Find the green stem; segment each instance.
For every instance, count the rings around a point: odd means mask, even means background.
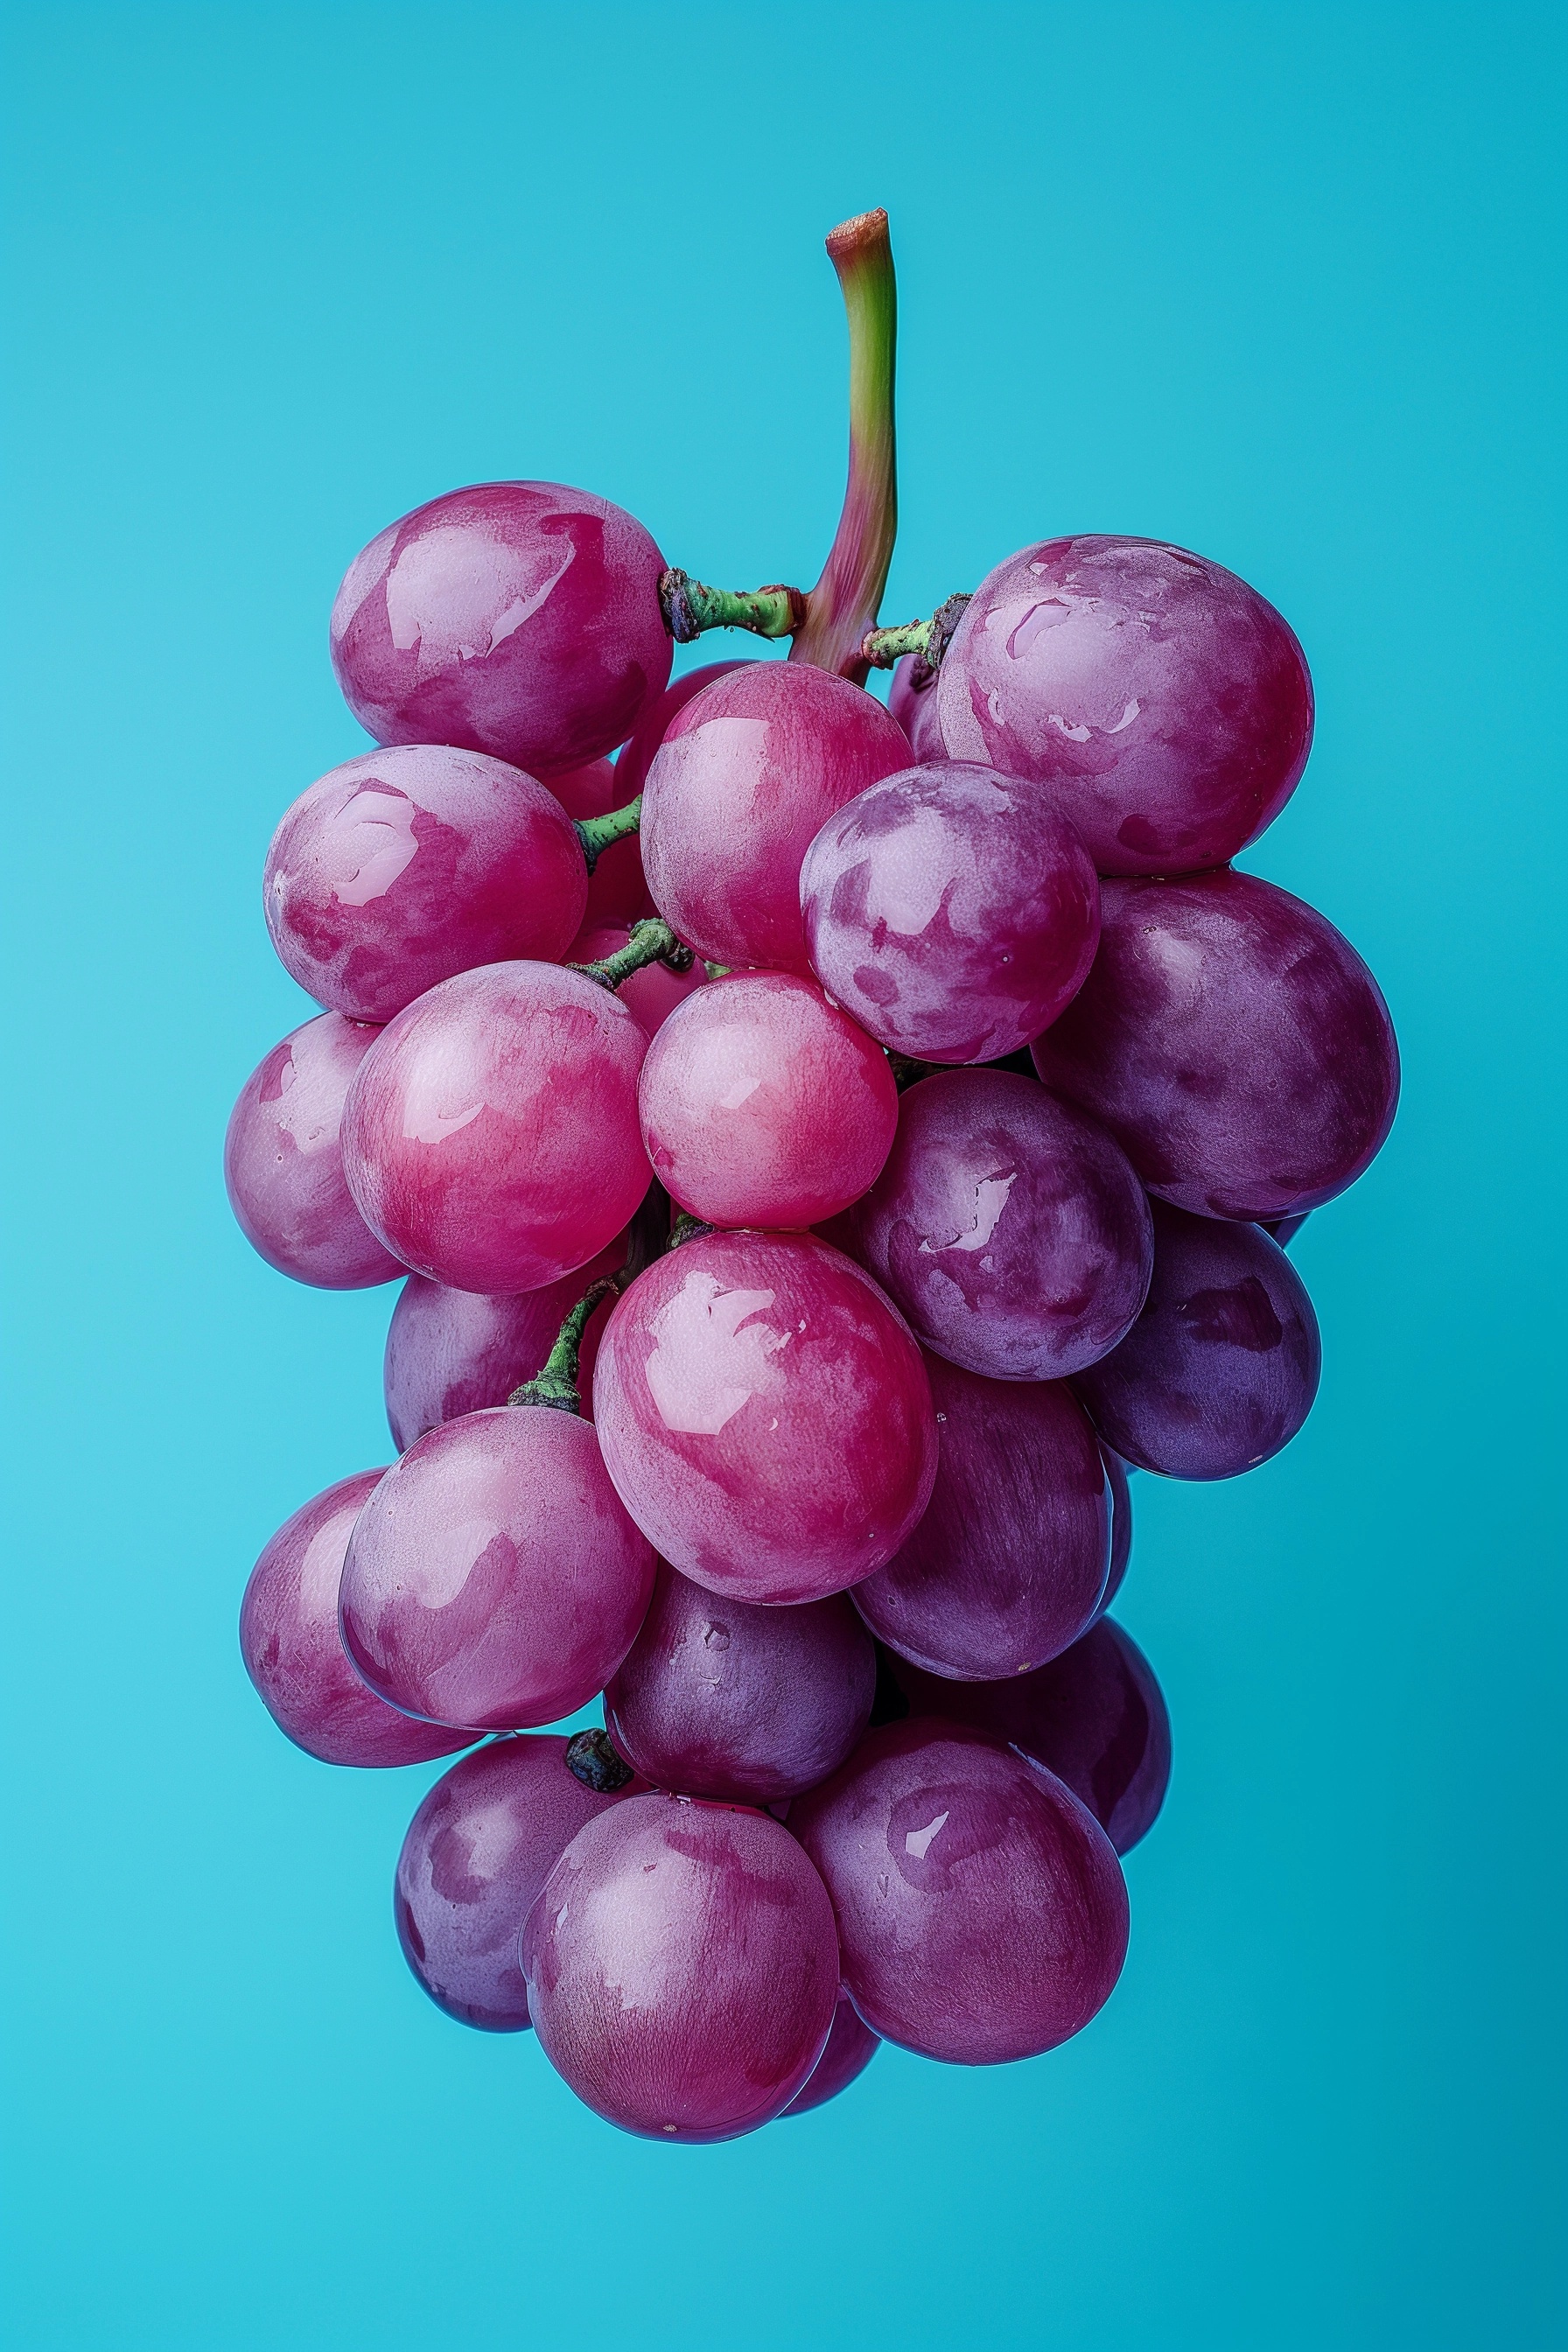
[[[870,629],[862,640],[861,651],[869,667],[891,667],[906,655],[916,655],[928,676],[938,670],[963,613],[972,600],[972,594],[960,592],[949,597],[928,618],[895,627]]]
[[[678,644],[692,643],[708,629],[721,627],[743,628],[769,639],[791,635],[802,624],[805,601],[798,590],[776,583],[749,592],[730,592],[691,580],[685,572],[671,568],[660,576],[658,593],[667,630]]]
[[[896,281],[886,212],[879,209],[839,225],[826,240],[844,296],[850,343],[850,438],[848,477],[838,528],[822,574],[806,600],[806,621],[795,635],[790,656],[863,684],[868,671],[861,641],[875,625],[898,530],[894,407],[897,313]]]
[[[519,1387],[508,1398],[509,1406],[543,1406],[580,1415],[581,1399],[578,1381],[581,1344],[587,1323],[603,1298],[616,1292],[620,1285],[611,1276],[595,1281],[565,1318],[559,1335],[539,1376]]]
[[[640,827],[642,798],[640,794],[622,807],[586,820],[574,820],[574,828],[583,848],[589,876],[595,872],[599,856],[615,843],[637,833]]]
[[[676,972],[689,970],[694,961],[694,951],[682,943],[668,924],[658,918],[643,919],[633,925],[627,945],[606,958],[591,962],[567,965],[614,992],[628,977],[657,961],[662,961]]]
[[[703,1221],[689,1213],[684,1212],[674,1220],[665,1246],[667,1251],[671,1251],[689,1242],[703,1236],[716,1230],[712,1224]]]

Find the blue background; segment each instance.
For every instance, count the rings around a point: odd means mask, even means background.
[[[958,6],[933,8],[28,7],[8,12],[9,548],[3,569],[8,928],[5,1270],[19,1312],[6,1415],[5,1935],[11,2096],[11,2341],[26,2351],[334,2352],[487,2341],[773,2347],[1539,2347],[1555,2340],[1562,2075],[1560,1528],[1545,1465],[1562,1430],[1563,14],[1557,7]],[[1077,527],[1169,536],[1236,567],[1289,614],[1315,668],[1321,726],[1306,782],[1249,864],[1321,905],[1380,973],[1407,1058],[1404,1110],[1378,1166],[1298,1244],[1326,1332],[1321,1402],[1289,1455],[1235,1486],[1136,1490],[1139,1538],[1123,1612],[1168,1688],[1178,1759],[1165,1816],[1131,1863],[1135,1937],[1121,1989],[1078,2042],[1031,2065],[969,2074],[885,2052],[855,2094],[814,2117],[700,2153],[622,2141],[573,2104],[531,2040],[470,2036],[423,2002],[393,1940],[387,1888],[402,1827],[429,1774],[333,1774],[279,1738],[241,1676],[234,1616],[250,1559],[282,1516],[332,1478],[388,1457],[377,1370],[390,1289],[343,1298],[294,1289],[247,1254],[218,1182],[221,1127],[246,1071],[305,1011],[266,946],[258,877],[284,804],[363,740],[330,677],[325,615],[344,562],[382,523],[447,486],[523,473],[591,485],[643,517],[671,558],[716,581],[815,577],[842,488],[844,330],[822,234],[870,203],[890,207],[900,268],[903,529],[886,613],[921,611],[1030,538]]]

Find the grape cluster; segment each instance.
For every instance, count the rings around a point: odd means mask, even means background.
[[[1394,1117],[1398,1066],[1387,1011],[1367,968],[1322,916],[1228,861],[1279,812],[1308,757],[1313,701],[1301,648],[1277,612],[1219,565],[1152,541],[1083,536],[1036,542],[909,629],[876,627],[892,526],[891,268],[879,214],[830,238],[859,345],[846,517],[817,588],[719,593],[668,567],[646,530],[605,499],[547,483],[498,483],[440,497],[381,533],[348,569],[331,619],[337,677],[379,747],[323,776],[284,815],[266,860],[265,916],[281,961],[321,1007],[245,1084],[227,1130],[226,1181],[243,1230],[275,1268],[327,1288],[404,1281],[386,1339],[385,1400],[398,1461],[344,1478],[295,1512],[261,1553],[241,1608],[245,1664],[281,1729],[323,1761],[378,1768],[462,1755],[418,1806],[395,1870],[396,1932],[419,1983],[454,2018],[492,2032],[532,2028],[565,2081],[603,2117],[647,2137],[716,2141],[822,2103],[855,2079],[883,2039],[951,2063],[994,2063],[1047,2051],[1086,2025],[1115,1985],[1129,1933],[1121,1856],[1152,1825],[1170,1772],[1170,1725],[1150,1665],[1107,1612],[1131,1546],[1128,1471],[1227,1479],[1274,1455],[1303,1423],[1320,1376],[1316,1319],[1281,1243],[1369,1164]],[[721,661],[669,685],[673,643],[721,625],[793,639],[788,661]],[[603,1696],[604,1728],[568,1738],[542,1730]],[[865,690],[873,664],[895,669],[888,706]]]

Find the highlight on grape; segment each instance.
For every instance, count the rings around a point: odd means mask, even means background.
[[[399,1281],[384,1381],[396,1463],[348,1474],[297,1510],[263,1549],[240,1610],[244,1663],[280,1729],[322,1762],[383,1769],[458,1755],[416,1810],[395,1874],[395,1926],[417,1982],[452,2019],[492,2033],[529,2029],[578,2097],[622,2129],[663,2140],[721,2141],[836,2098],[888,2041],[953,2064],[1038,2055],[1085,2028],[1113,1990],[1128,1943],[1123,1855],[1156,1820],[1170,1772],[1170,1721],[1152,1668],[1109,1614],[1132,1542],[1128,1472],[1223,1480],[1268,1460],[1301,1427],[1319,1383],[1319,1328],[1285,1243],[1380,1150],[1399,1088],[1394,1034],[1372,973],[1323,916],[1229,861],[1277,816],[1304,771],[1314,716],[1305,656],[1280,614],[1218,563],[1159,541],[1089,533],[1036,540],[907,626],[879,624],[896,527],[894,275],[885,213],[868,213],[829,236],[851,339],[849,478],[837,535],[816,586],[720,590],[669,564],[640,522],[594,493],[529,480],[459,488],[389,525],[349,564],[330,618],[336,677],[376,746],[311,783],[282,817],[265,864],[265,919],[282,963],[323,1009],[269,1052],[239,1093],[225,1173],[244,1234],[279,1272],[329,1289]],[[669,683],[674,646],[721,627],[788,641],[787,660],[718,660]],[[603,1696],[604,1727],[566,1738],[544,1728]]]

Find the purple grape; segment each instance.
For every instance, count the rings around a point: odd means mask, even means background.
[[[1276,1454],[1301,1427],[1315,1396],[1321,1367],[1317,1321],[1303,1283],[1278,1244],[1257,1225],[1190,1216],[1156,1201],[1154,1266],[1147,1304],[1126,1339],[1108,1356],[1076,1377],[1073,1386],[1107,1443],[1131,1463],[1167,1476],[1208,1481],[1237,1475]]]
[[[394,1895],[395,1920],[405,1958],[423,1989],[438,2006],[464,2025],[496,2032],[521,2031],[530,2021],[519,1953],[521,1927],[551,1869],[579,1830],[618,1801],[625,1790],[596,1792],[570,1769],[564,1736],[518,1734],[489,1742],[444,1774],[431,1788],[413,1818],[398,1859]]]
[[[438,984],[386,1024],[350,1090],[343,1118],[343,1164],[353,1195],[371,1230],[411,1269],[449,1287],[490,1294],[539,1288],[587,1264],[626,1225],[652,1181],[637,1119],[637,1082],[648,1041],[637,1017],[595,981],[555,966],[522,961],[483,967]]]
[[[450,1289],[419,1276],[409,1277],[393,1311],[385,1344],[384,1384],[389,1426],[400,1454],[428,1430],[475,1411],[505,1404],[515,1388],[539,1376],[566,1316],[595,1279],[614,1272],[625,1262],[625,1244],[619,1240],[584,1267],[536,1291],[489,1296]],[[582,1336],[579,1384],[587,1395],[602,1333],[613,1303],[607,1297],[594,1312]]]
[[[1157,1680],[1142,1654],[1118,1622],[1102,1618],[1075,1644],[1030,1675],[1007,1682],[945,1683],[900,1661],[894,1664],[915,1714],[943,1715],[1019,1748],[1062,1780],[1093,1814],[1120,1853],[1125,1853],[1147,1833],[1163,1804],[1172,1767],[1169,1716]]]
[[[1053,784],[1102,875],[1172,874],[1222,864],[1261,833],[1283,807],[1302,771],[1311,741],[1313,709],[1310,675],[1300,645],[1280,614],[1232,572],[1164,542],[1119,537],[1077,536],[1028,546],[988,574],[969,604],[945,651],[939,674],[937,719],[948,754]]]
[[[452,745],[493,755],[542,778],[585,763],[622,744],[668,679],[673,651],[658,600],[663,557],[644,528],[622,509],[594,495],[551,483],[501,482],[462,488],[429,501],[379,533],[353,562],[338,592],[330,625],[332,663],[349,708],[379,742]]]
[[[889,1563],[854,1588],[854,1603],[880,1641],[939,1675],[977,1680],[1025,1675],[1074,1643],[1094,1618],[1107,1579],[1111,1518],[1100,1445],[1088,1419],[1065,1382],[994,1381],[931,1356],[927,1360],[939,1432],[938,1470],[931,1501],[921,1520]]]
[[[927,1345],[951,1360],[995,1379],[1057,1380],[1106,1354],[1130,1328],[1146,1293],[1152,1258],[1150,1218],[1143,1193],[1120,1146],[1100,1127],[1025,1076],[979,1068],[939,1073],[909,1088],[900,1098],[898,1133],[882,1175],[843,1223],[855,1255],[879,1280]]]
[[[655,1568],[652,1549],[616,1499],[591,1423],[556,1408],[531,1405],[474,1412],[428,1432],[385,1474],[356,1522],[342,1580],[340,1621],[347,1654],[371,1687],[389,1703],[426,1720],[509,1729],[550,1723],[584,1705],[602,1689],[631,1644],[651,1596]]]
[[[991,1061],[1027,1045],[1064,1010],[1089,971],[1099,936],[1099,887],[1088,853],[1046,789],[975,765],[935,760],[880,780],[837,812],[813,839],[801,870],[801,897],[811,963],[832,998],[885,1046],[917,1058],[949,1064]]]
[[[610,1475],[628,1510],[669,1563],[712,1592],[776,1604],[817,1600],[856,1583],[895,1553],[925,1509],[936,1467],[936,1432],[924,1360],[903,1321],[859,1266],[811,1235],[713,1232],[687,1242],[644,1271],[619,1299],[605,1335],[594,1380],[594,1412]]]
[[[563,956],[582,923],[589,886],[583,849],[569,817],[549,790],[515,768],[470,751],[416,742],[367,754],[334,769],[309,788],[284,815],[268,849],[264,879],[264,908],[274,948],[291,976],[323,1005],[360,1021],[384,1024],[437,982],[478,966],[525,957],[552,962]]]
[[[648,882],[658,908],[684,941],[720,963],[810,972],[799,895],[800,862],[826,818],[867,786],[909,763],[907,739],[883,706],[856,685],[804,663],[751,662],[710,684],[674,715],[647,774],[642,817],[642,851]]]
[[[1095,1613],[1096,1622],[1104,1615],[1121,1589],[1130,1562],[1132,1540],[1132,1516],[1126,1463],[1110,1447],[1102,1444],[1101,1450],[1111,1508],[1111,1533],[1110,1565],[1105,1585]]]
[[[839,1964],[832,1906],[820,1879],[791,1834],[764,1813],[656,1794],[631,1796],[582,1830],[554,1865],[523,1927],[522,1958],[531,2014],[546,2054],[579,2097],[607,2121],[647,2137],[704,2142],[731,2138],[772,2120],[801,2092],[823,2053],[836,2011]]]
[[[678,1793],[766,1804],[816,1786],[844,1761],[867,1727],[877,1677],[873,1642],[842,1595],[802,1605],[768,1607],[717,1596],[661,1563],[651,1604],[637,1638],[605,1691],[605,1723],[618,1750],[649,1780]]]
[[[959,1723],[914,1717],[869,1734],[847,1766],[819,1790],[792,1803],[789,1827],[826,1881],[838,1925],[844,1984],[862,2019],[879,2035],[932,2058],[970,2064],[1004,2063],[1049,2050],[1083,2028],[1108,1998],[1122,1966],[1128,1937],[1128,1897],[1112,1846],[1092,1816],[1056,1777]]]
[[[847,1996],[840,1992],[826,2045],[805,2085],[782,2112],[785,2116],[801,2115],[835,2098],[863,2073],[881,2045],[879,2038],[860,2020]]]
[[[273,1718],[294,1743],[322,1762],[354,1767],[391,1767],[430,1760],[471,1744],[479,1733],[414,1721],[373,1693],[355,1672],[344,1652],[339,1634],[339,1597],[348,1540],[359,1512],[384,1474],[373,1469],[337,1482],[293,1514],[266,1545],[248,1580],[240,1611],[239,1643],[247,1672]]]
[[[1376,1154],[1391,1126],[1399,1087],[1398,1053],[1386,1007],[1372,976],[1351,945],[1318,913],[1283,890],[1253,876],[1221,869],[1173,881],[1125,881],[1103,887],[1101,946],[1087,982],[1063,1017],[1031,1050],[1044,1082],[1100,1118],[1120,1140],[1148,1190],[1194,1213],[1240,1220],[1277,1218],[1321,1204],[1352,1183]]]
[[[379,1031],[333,1013],[309,1021],[273,1048],[245,1083],[230,1117],[225,1145],[225,1178],[231,1207],[248,1242],[269,1265],[296,1280],[328,1288],[358,1288],[393,1280],[405,1270],[367,1227],[349,1191],[344,1173],[340,1129],[347,1090]]]
[[[946,757],[938,720],[935,679],[928,677],[928,683],[917,691],[912,682],[916,667],[916,656],[907,655],[896,664],[892,674],[887,708],[903,729],[918,761],[924,761]]]
[[[703,665],[671,681],[661,695],[646,706],[615,765],[617,796],[608,806],[624,805],[641,791],[650,764],[677,713],[708,685],[719,677],[747,666],[749,658],[742,656]]]

